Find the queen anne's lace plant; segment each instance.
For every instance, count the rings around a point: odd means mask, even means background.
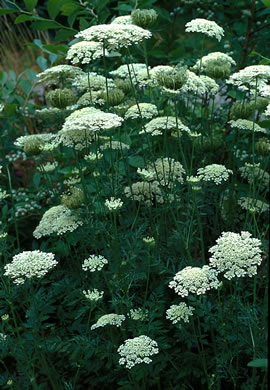
[[[236,62],[228,55],[224,53],[220,52],[212,52],[198,60],[197,61],[193,68],[196,70],[202,69],[200,70],[203,71],[210,66],[218,65],[219,66],[227,66],[231,67],[232,65],[236,65]]]
[[[132,319],[132,320],[139,321],[144,321],[148,320],[149,316],[149,311],[146,309],[142,308],[139,308],[135,309],[130,309],[129,314],[128,312],[128,317]]]
[[[146,124],[144,129],[140,131],[139,135],[140,134],[144,134],[147,133],[151,135],[152,136],[161,135],[166,131],[170,133],[177,130],[177,129],[181,131],[185,131],[190,134],[190,129],[182,123],[180,119],[172,116],[167,116],[169,117],[160,117],[152,119],[151,121]]]
[[[262,245],[260,240],[253,238],[249,232],[242,231],[240,234],[231,232],[223,232],[220,238],[217,239],[217,244],[209,249],[209,251],[212,255],[209,260],[210,266],[216,268],[218,273],[224,273],[224,277],[230,280],[235,277],[243,277],[247,275],[251,277],[257,274],[257,268],[262,262],[261,252],[260,246]]]
[[[1,201],[7,198],[8,196],[9,198],[9,195],[6,190],[4,190],[0,188],[0,201]]]
[[[269,103],[264,113],[265,116],[270,116],[270,105]]]
[[[132,199],[143,203],[148,206],[150,206],[154,203],[154,199],[156,202],[161,204],[164,203],[164,197],[158,182],[157,181],[149,182],[141,181],[132,184],[131,187],[125,187],[124,192],[127,197]]]
[[[206,265],[201,268],[188,266],[183,269],[176,274],[173,279],[174,280],[169,283],[169,287],[174,289],[175,292],[182,297],[188,296],[191,293],[199,295],[205,294],[207,290],[213,289],[217,289],[219,284],[217,277],[217,271]]]
[[[83,290],[83,293],[86,299],[92,302],[96,302],[102,299],[104,294],[104,291],[99,291],[96,289],[92,289],[94,290]]]
[[[133,24],[131,18],[131,16],[130,15],[126,15],[124,16],[120,16],[115,18],[111,23],[112,24],[123,24],[121,25]]]
[[[115,114],[103,112],[94,108],[83,108],[83,109],[76,111],[69,116],[66,120],[62,128],[59,132],[61,142],[66,146],[70,147],[74,147],[79,150],[81,150],[84,148],[95,139],[95,134],[100,131],[107,130],[117,127],[121,126],[124,119]]]
[[[62,80],[66,82],[71,82],[78,77],[83,75],[84,73],[80,68],[69,65],[58,65],[47,69],[37,75],[38,83],[44,83],[45,85],[58,84],[60,80]]]
[[[112,313],[104,315],[103,316],[99,318],[97,322],[93,325],[91,326],[91,330],[98,329],[96,328],[103,327],[109,325],[114,325],[112,326],[120,327],[125,319],[126,318],[124,315],[120,315]]]
[[[72,64],[76,64],[80,62],[83,64],[88,64],[94,60],[95,60],[103,56],[103,48],[101,43],[100,42],[96,42],[82,41],[83,42],[78,42],[74,44],[69,48],[66,59],[71,60]]]
[[[32,251],[25,251],[21,253],[14,256],[12,262],[8,264],[4,267],[5,271],[4,275],[11,277],[14,283],[18,285],[23,284],[28,279],[41,278],[49,272],[49,270],[56,266],[58,263],[55,259],[55,255],[52,253],[48,253],[37,250]]]
[[[261,87],[258,92],[258,95],[263,97],[270,98],[270,85],[266,85],[262,87]]]
[[[58,166],[58,162],[56,161],[54,162],[49,162],[45,164],[42,164],[41,167],[37,167],[37,170],[41,172],[45,171],[46,172],[48,173],[54,171]]]
[[[257,132],[266,133],[266,130],[257,124],[249,120],[245,119],[239,119],[235,120],[230,120],[229,123],[233,128],[237,128],[241,130],[247,130],[252,132],[254,127],[254,131]]]
[[[261,191],[265,188],[269,188],[270,178],[270,177],[269,173],[264,170],[260,168],[260,164],[255,164],[245,163],[245,166],[239,168],[239,170],[241,177],[247,180],[249,184],[253,183],[254,179],[258,184],[258,185]]]
[[[169,158],[160,158],[156,160],[154,164],[152,163],[147,165],[146,169],[138,169],[137,171],[145,180],[149,181],[156,180],[161,185],[170,188],[172,188],[174,182],[176,181],[182,184],[184,180],[183,179],[183,174],[185,174],[185,171],[182,165],[177,161],[176,162],[173,158]]]
[[[34,134],[22,136],[18,137],[14,143],[14,145],[18,147],[23,149],[25,146],[35,142],[38,141],[42,144],[41,145],[55,138],[55,135],[51,133],[48,133],[44,134]]]
[[[247,210],[251,211],[249,212],[260,213],[269,212],[269,204],[266,203],[258,199],[254,199],[246,197],[240,197],[240,200],[239,198],[238,203],[242,209]]]
[[[233,171],[229,169],[227,169],[224,165],[216,164],[211,164],[203,168],[199,168],[197,172],[197,175],[200,180],[207,182],[213,182],[217,185],[221,184],[229,179],[229,175],[233,173]]]
[[[189,22],[185,25],[186,29],[184,30],[187,32],[197,32],[205,34],[210,37],[215,37],[219,42],[224,35],[224,31],[222,27],[218,26],[216,22],[198,18],[193,20]]]
[[[105,77],[94,72],[89,72],[89,76],[91,88],[92,91],[101,91],[105,90],[106,86],[106,77]],[[74,88],[76,88],[80,93],[89,89],[88,74],[83,72],[80,76],[75,79],[74,80],[72,84]],[[108,84],[108,88],[112,88],[116,86],[111,78],[107,79]]]
[[[121,357],[119,360],[119,364],[124,366],[129,369],[139,364],[144,363],[148,364],[152,362],[151,356],[159,353],[158,345],[156,341],[153,340],[147,336],[141,334],[141,336],[130,339],[125,340],[124,344],[119,347],[117,352],[119,353]]]
[[[89,27],[89,28],[82,31],[75,35],[75,37],[80,38],[87,41],[93,41],[100,42],[109,50],[117,50],[123,47],[128,47],[132,45],[137,44],[141,42],[145,39],[149,39],[152,35],[149,31],[137,26],[130,24],[123,25],[123,24],[102,24]]]
[[[147,71],[147,68],[145,64],[141,63],[133,63],[129,65],[129,67],[126,64],[122,65],[115,70],[110,72],[110,73],[114,78],[125,79],[123,80],[129,79],[131,78],[133,83],[136,83],[136,79],[139,73],[141,73],[143,71]],[[129,70],[130,70],[130,74],[129,75]]]
[[[86,259],[85,259],[82,265],[83,272],[84,271],[88,271],[93,272],[103,270],[101,269],[105,266],[104,265],[108,264],[108,261],[104,256],[100,255],[91,255]]]
[[[139,103],[138,105],[134,105],[129,108],[125,114],[125,119],[137,119],[141,118],[146,119],[151,119],[159,114],[156,106],[154,104],[146,103]]]
[[[231,84],[237,87],[241,90],[245,91],[255,89],[257,86],[257,90],[260,90],[265,87],[270,79],[270,65],[252,65],[240,70],[240,71],[231,75],[227,81],[228,84]]]
[[[180,92],[184,94],[192,94],[196,95],[203,96],[208,92],[208,87],[203,80],[203,79],[198,76],[194,73],[188,70],[187,73],[188,77],[186,83],[180,88]]]
[[[116,198],[112,197],[111,198],[106,200],[105,202],[105,206],[111,211],[116,211],[120,209],[123,205],[123,203],[120,198]]]
[[[58,235],[61,235],[67,232],[71,232],[75,231],[78,227],[83,225],[83,222],[77,212],[69,209],[62,205],[58,205],[60,206],[55,206],[46,211],[43,216],[39,224],[33,233],[34,237],[38,239],[45,236],[48,236],[55,233]]]
[[[84,159],[87,161],[91,162],[96,161],[102,158],[103,156],[103,154],[97,151],[96,153],[92,152],[91,152],[87,155],[84,156]]]
[[[216,95],[219,89],[219,85],[215,82],[215,80],[209,77],[204,75],[200,75],[199,77],[204,83],[207,90],[207,93],[211,95]]]
[[[181,303],[177,305],[172,305],[166,312],[166,318],[172,321],[173,324],[176,324],[182,321],[186,322],[187,324],[189,321],[189,317],[193,315],[194,308],[189,306],[185,303]]]
[[[113,141],[109,142],[105,142],[103,145],[100,146],[100,150],[104,150],[108,149],[115,150],[121,150],[121,151],[130,149],[130,145],[128,145],[120,141]]]

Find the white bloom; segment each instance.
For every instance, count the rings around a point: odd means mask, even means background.
[[[83,272],[84,271],[91,271],[89,272],[99,271],[103,268],[105,264],[108,264],[108,260],[103,256],[99,255],[91,255],[86,259],[85,259],[82,265]]]
[[[46,172],[51,172],[55,170],[58,166],[58,162],[56,161],[51,163],[49,162],[45,164],[41,164],[41,167],[37,167],[37,170],[41,172],[45,171]]]
[[[182,123],[180,119],[172,116],[167,116],[169,117],[160,117],[152,119],[152,120],[145,125],[145,129],[141,130],[138,134],[143,134],[148,133],[152,135],[153,136],[157,135],[161,135],[165,132],[167,131],[171,132],[176,130],[178,129],[181,131],[185,131],[189,133],[190,129]]]
[[[224,30],[213,21],[211,21],[204,19],[199,19],[199,18],[191,21],[186,24],[186,28],[185,31],[188,32],[199,32],[207,35],[211,37],[215,37],[219,42],[224,35]]]
[[[100,146],[100,150],[104,150],[108,149],[115,150],[121,150],[121,151],[130,149],[130,146],[120,141],[116,141],[112,140],[111,142],[106,142],[102,145]]]
[[[135,44],[139,43],[145,39],[149,39],[153,35],[149,31],[139,27],[132,24],[123,25],[123,24],[103,24],[99,25],[92,26],[87,29],[82,31],[74,36],[89,41],[95,41],[103,43],[106,48],[111,50],[115,50]]]
[[[217,277],[217,272],[213,269],[208,266],[203,266],[202,268],[196,267],[187,266],[176,274],[173,279],[174,280],[169,283],[169,287],[174,289],[177,294],[183,297],[188,296],[190,292],[198,295],[205,294],[207,290],[213,289],[217,289],[219,284]]]
[[[241,233],[223,232],[220,238],[217,239],[217,244],[209,249],[209,251],[212,255],[209,261],[211,266],[216,268],[218,272],[224,272],[224,278],[231,279],[234,277],[243,277],[247,275],[251,277],[257,273],[257,268],[261,263],[262,260],[261,255],[262,252],[260,248],[261,244],[260,240],[251,237],[251,233],[242,231]]]
[[[148,320],[149,315],[149,311],[146,309],[142,308],[139,308],[135,309],[130,309],[128,316],[130,318],[133,320],[138,321],[144,321]]]
[[[115,18],[111,23],[112,24],[123,24],[121,25],[133,24],[131,18],[131,16],[130,15],[126,15],[124,16],[120,16]]]
[[[203,181],[208,182],[212,182],[212,181],[217,185],[222,184],[222,182],[227,181],[229,178],[229,174],[232,174],[233,172],[232,170],[228,169],[223,165],[217,164],[211,164],[203,168],[199,168],[197,172],[198,178]]]
[[[246,197],[240,197],[240,200],[239,198],[238,203],[242,209],[252,211],[259,213],[269,212],[269,204],[266,203],[258,199],[254,199]]]
[[[129,67],[126,64],[122,65],[115,70],[110,72],[110,73],[114,78],[118,78],[126,80],[127,78],[129,81],[130,76],[129,75],[129,69],[130,70],[132,82],[135,83],[138,75],[140,73],[143,71],[146,71],[147,69],[146,65],[142,63],[133,63],[129,65]]]
[[[105,205],[110,211],[114,211],[118,210],[122,207],[123,203],[119,198],[117,199],[113,197],[110,198],[105,201]]]
[[[239,119],[235,120],[231,120],[228,122],[231,126],[232,127],[237,128],[242,130],[246,130],[253,131],[253,127],[254,129],[254,131],[257,132],[266,133],[266,130],[257,124],[252,121],[245,119]]]
[[[37,250],[32,251],[25,251],[17,255],[13,256],[13,261],[9,264],[4,267],[5,271],[4,275],[8,276],[12,278],[15,284],[24,284],[25,280],[35,278],[40,278],[47,274],[49,270],[56,266],[58,262],[55,259],[55,255],[52,253],[48,253]]]
[[[209,77],[204,75],[199,75],[200,78],[204,83],[208,93],[212,95],[218,94],[217,93],[219,89],[219,85],[215,82],[215,80]]]
[[[99,291],[96,289],[92,289],[94,290],[83,290],[83,293],[86,299],[92,302],[96,302],[102,299],[103,298],[104,292],[103,291]]]
[[[270,116],[270,104],[268,104],[268,105],[265,112],[264,111],[264,115],[269,116]]]
[[[141,334],[141,336],[130,339],[125,340],[124,344],[119,347],[117,351],[120,355],[119,364],[121,365],[125,365],[126,368],[130,369],[136,365],[143,363],[148,364],[152,362],[151,356],[159,353],[159,351],[157,342],[153,340],[147,336]]]
[[[103,48],[101,43],[100,42],[82,41],[83,42],[78,42],[74,44],[69,48],[66,59],[71,60],[72,64],[76,64],[80,62],[83,64],[88,64],[92,61],[97,59],[103,56]]]
[[[208,92],[208,88],[203,80],[203,79],[198,76],[193,72],[187,70],[188,77],[186,83],[180,88],[180,92],[184,94],[192,94],[196,95],[203,96]]]
[[[37,75],[38,83],[44,83],[45,85],[58,84],[59,80],[63,79],[65,82],[69,82],[73,80],[83,74],[83,72],[80,68],[69,65],[58,65],[47,69]]]
[[[258,92],[259,95],[263,97],[270,98],[270,85],[264,85],[266,86],[261,87]]]
[[[228,65],[233,66],[231,65],[236,65],[236,62],[228,55],[224,53],[220,52],[212,52],[198,60],[197,61],[193,68],[197,70],[199,70],[201,66],[201,70],[205,70],[209,65]]]
[[[97,329],[97,328],[106,326],[107,325],[112,325],[118,327],[120,327],[125,319],[126,318],[124,315],[120,315],[112,313],[104,315],[103,316],[99,318],[97,322],[93,325],[91,326],[91,330]]]
[[[39,224],[33,233],[33,236],[38,239],[44,236],[48,236],[54,233],[61,235],[67,232],[72,232],[78,228],[79,226],[83,225],[83,222],[76,211],[68,209],[67,207],[60,205],[59,206],[55,206],[46,211],[43,216]]]
[[[267,83],[270,79],[270,65],[252,65],[240,70],[240,71],[231,75],[227,81],[228,84],[231,84],[237,87],[241,90],[255,89],[257,85],[258,91],[265,87]]]
[[[189,321],[189,317],[193,315],[194,308],[189,306],[185,303],[181,303],[177,305],[172,305],[166,312],[166,318],[171,320],[173,324],[176,324],[182,321],[186,322],[187,324]]]
[[[96,74],[98,73],[92,72],[86,73],[82,72],[82,74],[77,77],[77,78],[73,80],[72,86],[77,89],[80,93],[89,89],[89,85],[88,78],[89,77],[91,89],[93,91],[101,91],[105,90],[106,86],[106,77]],[[113,80],[110,78],[107,79],[109,89],[116,87]]]
[[[154,104],[146,103],[139,103],[137,106],[137,104],[130,107],[125,114],[125,119],[137,119],[141,118],[146,119],[152,119],[153,117],[158,115],[158,112],[157,108]]]

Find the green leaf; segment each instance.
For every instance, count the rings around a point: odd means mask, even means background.
[[[55,39],[56,42],[60,42],[65,41],[75,34],[78,31],[74,30],[67,30],[61,29],[56,32]]]
[[[41,31],[51,29],[58,29],[63,27],[62,25],[56,22],[52,21],[44,21],[40,20],[42,21],[37,21],[33,22],[31,26],[33,29]]]
[[[80,31],[81,31],[89,27],[90,25],[90,23],[84,18],[79,18],[79,27]]]
[[[23,14],[21,15],[20,15],[15,19],[14,24],[17,24],[22,23],[26,21],[32,21],[40,18],[28,15]]]
[[[73,1],[69,1],[64,3],[61,8],[61,14],[65,16],[69,16],[75,12],[77,10],[81,9],[81,8],[78,4]]]
[[[5,72],[0,72],[0,84],[4,85],[8,78],[7,73]]]
[[[28,10],[28,11],[32,11],[36,6],[38,2],[38,0],[24,0],[25,5]]]
[[[36,61],[39,66],[40,67],[42,71],[46,70],[48,66],[47,63],[47,59],[44,58],[44,57],[38,56],[40,57],[37,57]]]
[[[4,111],[5,109],[5,113],[9,116],[11,116],[15,114],[16,109],[18,105],[19,104],[11,103],[13,104],[8,104],[6,105]]]
[[[63,1],[64,0],[49,0],[48,3],[47,7],[49,15],[54,20],[59,13],[60,12]]]
[[[142,157],[140,156],[132,156],[128,158],[129,165],[134,166],[132,167],[140,168],[144,167],[144,161]]]
[[[264,3],[266,7],[270,8],[270,0],[263,0]]]
[[[36,187],[38,187],[40,183],[41,177],[42,176],[38,173],[35,173],[33,177],[33,182]]]
[[[27,94],[31,91],[32,85],[33,84],[29,81],[31,80],[23,79],[21,80],[20,80],[19,84],[24,92],[26,94]]]
[[[66,53],[68,49],[67,46],[63,45],[57,45],[50,44],[46,45],[43,45],[43,49],[44,48],[51,53],[58,54],[60,51],[63,55],[64,54]]]
[[[257,359],[250,361],[247,365],[248,367],[261,368],[267,368],[268,364],[268,360],[267,358],[263,358],[261,359]]]
[[[3,15],[10,14],[16,12],[18,12],[18,10],[16,10],[8,8],[4,8],[0,9],[0,16]]]

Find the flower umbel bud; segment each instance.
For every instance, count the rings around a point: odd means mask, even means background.
[[[46,102],[53,107],[60,108],[58,109],[63,109],[70,105],[74,104],[76,101],[76,97],[71,89],[65,88],[63,89],[57,89],[49,91],[46,95]]]
[[[110,106],[115,106],[121,103],[123,100],[125,96],[124,92],[120,89],[118,88],[115,88],[108,90],[108,97],[106,91],[102,91],[100,94],[100,98],[101,98],[106,101],[106,103]]]
[[[158,15],[155,10],[151,9],[146,10],[148,9],[139,10],[141,9],[137,9],[133,11],[132,10],[131,17],[132,23],[140,27],[145,28],[149,28],[153,26],[157,19]]]
[[[62,196],[61,203],[65,206],[70,209],[75,209],[80,207],[84,200],[84,195],[83,191],[80,188],[74,187],[70,189],[70,193]]]

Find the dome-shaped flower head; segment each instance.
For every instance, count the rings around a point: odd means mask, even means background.
[[[217,25],[214,21],[210,21],[205,19],[202,19],[198,18],[191,21],[186,24],[186,28],[185,31],[188,32],[197,32],[205,34],[209,36],[209,37],[213,37],[220,41],[224,34],[224,32],[223,28]]]
[[[227,181],[229,178],[229,174],[233,174],[232,170],[228,169],[223,165],[219,164],[211,164],[203,168],[199,168],[197,172],[198,178],[203,181],[208,182],[213,182],[217,185],[222,184],[222,182]]]
[[[237,87],[241,90],[246,90],[253,89],[253,90],[257,87],[258,91],[265,87],[270,79],[270,65],[253,65],[244,68],[237,72],[231,75],[227,81],[228,84],[231,84]]]
[[[121,357],[119,360],[119,364],[124,366],[129,369],[139,364],[144,363],[148,364],[152,362],[151,356],[159,353],[159,351],[157,342],[153,340],[147,336],[141,334],[141,336],[130,339],[125,340],[124,344],[119,347],[117,352],[119,353]]]
[[[240,234],[231,232],[223,232],[220,238],[217,239],[217,244],[209,249],[209,251],[212,255],[209,261],[211,266],[217,269],[218,273],[224,272],[224,278],[231,279],[234,277],[243,277],[247,275],[251,277],[257,273],[257,268],[261,263],[262,260],[261,255],[262,252],[260,248],[261,244],[260,240],[253,238],[249,232],[242,231]]]
[[[117,50],[123,47],[127,47],[141,42],[145,39],[151,38],[152,33],[140,27],[130,24],[125,25],[121,24],[102,24],[89,27],[89,28],[82,31],[75,35],[75,37],[82,38],[83,40],[100,42],[109,50]]]
[[[82,41],[76,43],[69,48],[66,59],[71,60],[72,64],[76,64],[80,62],[83,64],[89,64],[90,62],[103,56],[103,51],[102,44],[99,42],[86,41]]]
[[[211,289],[217,289],[219,282],[217,278],[217,274],[216,270],[212,269],[208,266],[203,266],[202,268],[196,267],[187,266],[176,274],[173,279],[174,280],[169,283],[169,287],[174,289],[177,294],[183,297],[187,296],[191,293],[199,295],[204,294]]]
[[[17,255],[13,256],[13,261],[9,264],[4,267],[5,271],[4,275],[8,276],[12,278],[14,283],[19,285],[24,283],[26,279],[40,278],[47,274],[49,270],[56,266],[58,262],[55,259],[55,255],[52,253],[48,253],[37,250],[32,251],[25,251]]]
[[[171,307],[166,311],[166,318],[172,321],[173,324],[176,324],[182,321],[188,323],[189,321],[189,317],[193,315],[194,308],[189,306],[185,303],[181,302],[183,303],[176,305],[169,306]]]
[[[118,327],[120,327],[122,323],[125,319],[125,316],[123,315],[119,315],[114,313],[110,313],[110,314],[103,315],[103,316],[99,318],[97,322],[93,325],[91,326],[91,330],[97,329],[97,328],[106,326],[107,325],[112,325]]]

